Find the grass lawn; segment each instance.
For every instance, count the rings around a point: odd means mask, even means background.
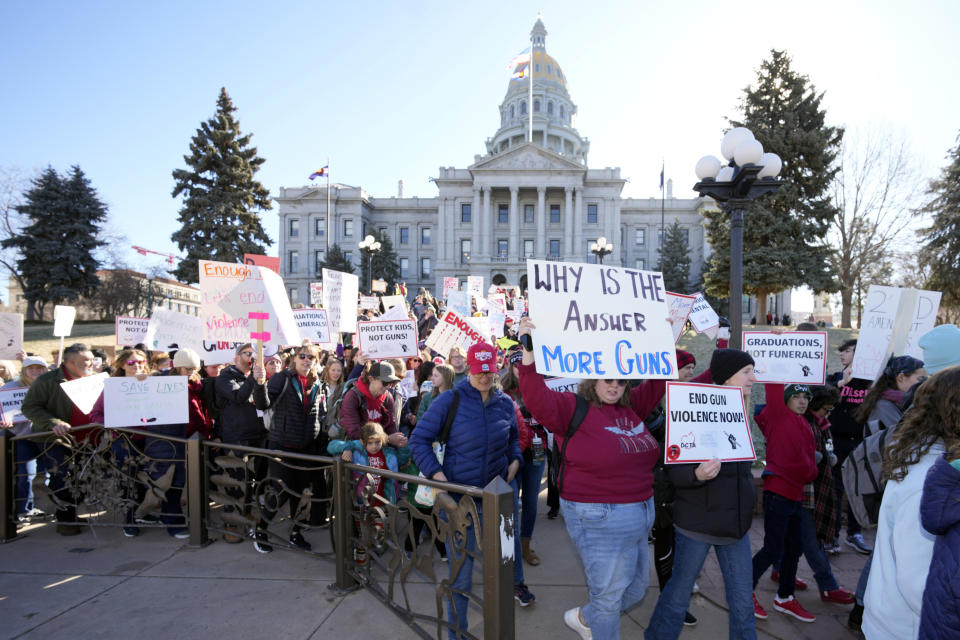
[[[60,339],[52,336],[53,328],[53,323],[32,323],[24,324],[24,351],[36,353],[44,357],[48,362],[52,361],[51,352],[59,351]],[[115,323],[74,323],[71,336],[64,338],[64,346],[77,342],[82,342],[92,346],[109,347],[113,348],[115,340]]]

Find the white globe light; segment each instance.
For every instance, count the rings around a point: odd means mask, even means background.
[[[774,153],[764,153],[760,159],[760,163],[763,167],[758,174],[758,178],[771,177],[775,178],[778,175],[782,168],[782,161],[778,155]]]
[[[708,155],[701,158],[696,165],[695,172],[699,180],[715,178],[721,167],[721,161],[712,155]]]
[[[601,237],[597,239],[596,244],[601,247],[605,246],[607,242],[605,237],[601,236]]]
[[[733,167],[726,166],[720,170],[716,177],[716,182],[730,182],[732,179],[735,171]]]
[[[734,154],[734,160],[737,165],[742,166],[749,164],[756,164],[760,163],[763,152],[763,148],[761,143],[755,140],[745,140],[736,147]]]
[[[734,154],[737,147],[746,140],[754,140],[754,134],[748,129],[744,127],[737,127],[732,129],[725,135],[721,144],[721,153],[728,161],[734,159]]]

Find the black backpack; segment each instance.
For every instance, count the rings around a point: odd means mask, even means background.
[[[576,402],[576,406],[567,428],[562,448],[558,447],[556,438],[554,440],[551,457],[552,457],[552,463],[549,468],[549,481],[558,487],[558,492],[562,492],[562,485],[564,469],[565,452],[568,444],[571,438],[579,428],[584,420],[589,410],[589,404],[587,400],[579,394],[575,394]]]

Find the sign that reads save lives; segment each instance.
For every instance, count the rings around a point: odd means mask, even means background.
[[[673,379],[677,378],[675,349],[662,275],[658,272],[619,268],[600,265],[527,260],[530,314],[537,326],[533,333],[534,349],[537,370],[540,374],[567,377],[596,378]]]
[[[691,383],[668,382],[666,394],[665,464],[698,463],[717,458],[724,462],[735,461],[748,461],[756,458],[749,426],[746,419],[746,410],[741,388]]]
[[[187,376],[151,376],[141,381],[131,377],[113,377],[104,381],[104,426],[108,428],[174,424],[184,424],[189,421]]]
[[[823,385],[825,380],[827,357],[827,332],[784,332],[779,334],[771,332],[751,331],[744,331],[742,335],[744,350],[754,358],[755,364],[754,372],[758,381],[791,384]]]
[[[404,359],[418,355],[417,343],[418,339],[416,323],[414,320],[378,320],[357,323],[357,334],[359,346],[364,356],[369,359],[400,358]]]

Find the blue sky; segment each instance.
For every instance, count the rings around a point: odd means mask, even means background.
[[[690,197],[697,158],[718,152],[723,127],[770,47],[785,49],[822,92],[830,123],[849,127],[880,126],[906,138],[928,178],[937,172],[960,127],[960,85],[955,80],[960,51],[960,2],[816,2],[754,4],[749,12],[716,2],[649,3],[518,2],[442,3],[167,2],[163,3],[8,1],[0,5],[0,60],[4,90],[0,105],[0,166],[30,173],[50,164],[60,171],[79,163],[110,208],[110,226],[133,244],[176,254],[170,235],[177,227],[178,201],[171,198],[173,168],[181,167],[195,128],[213,114],[220,86],[226,87],[238,109],[238,119],[266,161],[258,177],[273,194],[282,186],[299,186],[330,157],[333,180],[364,187],[372,196],[392,196],[403,178],[407,195],[434,196],[430,180],[440,166],[467,167],[498,128],[498,108],[510,78],[504,64],[525,45],[539,9],[548,30],[547,49],[562,66],[579,113],[576,126],[591,142],[590,167],[619,166],[628,179],[625,196],[656,197],[661,161],[679,196]],[[144,270],[163,261],[127,253],[131,266]],[[272,238],[277,236],[277,215],[266,211],[263,222]]]

